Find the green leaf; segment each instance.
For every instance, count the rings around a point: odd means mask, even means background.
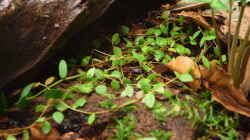
[[[192,82],[193,80],[193,78],[191,74],[187,73],[183,74],[179,74],[178,72],[174,72],[177,78],[182,82]]]
[[[184,23],[185,19],[185,17],[183,16],[179,16],[178,18],[178,22],[182,25]]]
[[[169,99],[170,98],[174,95],[173,94],[170,90],[166,88],[163,94],[165,97]]]
[[[115,56],[120,57],[122,56],[122,52],[121,48],[117,47],[113,47],[113,52]]]
[[[221,62],[224,63],[227,61],[227,56],[226,55],[222,55],[221,58]]]
[[[112,89],[117,90],[121,89],[120,88],[120,82],[116,80],[112,80],[111,83],[111,85]]]
[[[169,39],[161,37],[157,37],[156,40],[156,44],[161,47],[167,47],[165,46],[169,45]]]
[[[162,19],[167,20],[169,18],[170,12],[169,10],[166,10],[162,12],[161,17]]]
[[[95,114],[91,114],[88,118],[87,122],[90,126],[91,125],[95,122],[96,118],[96,115]]]
[[[105,79],[105,75],[103,71],[104,70],[99,69],[95,69],[95,75],[96,79],[101,80]]]
[[[111,108],[116,106],[117,105],[113,104],[113,100],[107,99],[109,100],[105,100],[100,102],[99,103],[102,108],[111,109]]]
[[[85,66],[89,65],[91,58],[91,56],[87,56],[83,58],[82,58],[81,62],[81,66]]]
[[[133,43],[128,39],[127,38],[123,38],[123,39],[126,43],[126,47],[131,48],[133,47]]]
[[[200,34],[202,32],[200,31],[201,30],[197,31],[189,38],[192,40],[196,39]]]
[[[65,60],[61,60],[59,63],[59,77],[63,79],[64,78],[66,77],[68,72],[68,68],[67,64]]]
[[[12,135],[8,135],[6,139],[7,140],[16,140],[16,137]]]
[[[51,89],[47,91],[44,93],[44,96],[48,99],[52,98],[55,99],[59,99],[63,97],[64,93],[64,92],[58,89]]]
[[[30,139],[30,135],[28,130],[25,130],[23,131],[22,140],[29,140]]]
[[[143,102],[147,107],[152,108],[154,106],[155,102],[155,98],[154,94],[148,93],[150,94],[146,94],[143,99]]]
[[[154,50],[155,49],[150,46],[143,46],[141,49],[144,54],[148,54],[153,52]]]
[[[143,44],[145,40],[144,41],[144,36],[138,36],[135,38],[135,42],[136,46],[142,45]]]
[[[166,85],[162,83],[158,83],[153,86],[153,91],[157,91],[155,92],[162,93],[162,95],[165,91],[164,85]]]
[[[85,93],[88,94],[92,92],[94,87],[93,83],[88,83],[84,84],[78,84],[73,86],[78,89],[81,93]]]
[[[35,112],[43,112],[46,107],[45,105],[40,105],[42,104],[38,105],[35,107]]]
[[[54,112],[52,116],[52,117],[55,121],[56,123],[61,124],[63,122],[64,118],[64,114],[61,112]]]
[[[162,61],[163,64],[165,64],[169,63],[172,59],[172,57],[168,55],[165,55]]]
[[[216,34],[214,30],[209,30],[211,31],[207,31],[203,33],[203,36],[200,41],[200,47],[202,47],[204,45],[205,41],[214,40],[216,39]]]
[[[77,100],[72,106],[74,108],[83,107],[86,103],[87,102],[85,98],[81,98]]]
[[[94,77],[95,72],[95,68],[90,68],[87,72],[87,74],[86,75],[88,79],[90,79]]]
[[[110,77],[117,78],[117,79],[121,79],[122,77],[122,73],[118,71],[113,71],[110,75]]]
[[[160,27],[160,29],[163,34],[167,34],[169,29],[167,28],[169,27],[163,24],[161,24]]]
[[[157,140],[157,138],[153,137],[147,137],[143,138],[139,138],[136,140]]]
[[[141,63],[140,65],[143,69],[144,71],[149,72],[152,70],[150,66],[148,66],[146,62],[145,63]]]
[[[190,49],[187,48],[180,44],[175,44],[174,46],[176,49],[177,53],[179,53],[181,55],[190,55],[191,53]]]
[[[155,52],[154,50],[154,59],[159,62],[160,61],[164,58],[165,54],[165,52],[160,50],[156,50]]]
[[[64,111],[68,109],[64,104],[58,103],[60,104],[55,105],[55,108],[59,111]]]
[[[96,93],[103,95],[103,94],[107,94],[107,87],[104,85],[98,85],[95,89]]]
[[[160,29],[155,28],[151,28],[147,30],[146,35],[151,35],[160,36],[162,33]]]
[[[138,83],[138,87],[142,89],[144,92],[148,92],[151,88],[150,81],[149,79],[141,79]]]
[[[46,121],[42,124],[42,128],[41,128],[43,133],[46,134],[47,134],[51,131],[51,127],[52,128],[50,123],[47,121]]]
[[[22,100],[24,100],[31,92],[32,87],[36,84],[34,83],[30,83],[32,84],[28,84],[27,87],[26,85],[22,91],[21,95],[17,103],[18,104],[22,102]]]
[[[131,80],[125,77],[123,79],[124,84],[131,84],[133,82]]]
[[[227,2],[224,0],[212,0],[210,4],[211,7],[218,10],[228,10],[231,9],[227,6],[229,5],[228,2]]]
[[[113,34],[112,38],[112,42],[114,45],[118,45],[120,42],[120,37],[118,33],[114,33],[116,34]]]
[[[193,45],[197,45],[197,43],[195,39],[198,37],[201,32],[200,30],[198,31],[196,31],[193,35],[189,37],[190,41],[190,44]]]
[[[202,56],[202,62],[204,66],[208,69],[210,69],[211,65],[210,67],[210,63],[208,59],[204,56]]]
[[[142,54],[138,53],[134,50],[132,52],[133,58],[137,59],[140,63],[144,62],[147,58],[145,58],[147,57]]]
[[[121,28],[121,32],[126,35],[127,34],[129,33],[129,27],[122,25]]]
[[[39,117],[36,121],[36,122],[41,123],[42,123],[47,119],[44,117]]]
[[[134,88],[132,86],[128,85],[127,85],[125,89],[121,94],[122,97],[126,97],[127,96],[128,97],[132,97],[134,94]]]

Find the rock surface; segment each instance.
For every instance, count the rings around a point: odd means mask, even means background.
[[[70,37],[75,33],[79,31],[95,20],[103,14],[115,0],[0,0],[0,41],[1,45],[0,50],[0,89],[8,83],[23,74],[29,72],[32,68],[46,60],[57,49],[63,46]]]

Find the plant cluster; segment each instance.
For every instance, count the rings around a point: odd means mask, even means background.
[[[163,122],[167,117],[174,116],[184,116],[193,121],[194,125],[203,126],[202,132],[201,136],[217,136],[224,140],[237,139],[237,134],[235,129],[237,126],[237,119],[232,115],[228,115],[224,110],[216,109],[217,104],[209,98],[211,92],[204,91],[198,94],[183,83],[192,82],[194,79],[190,73],[181,74],[176,72],[168,74],[162,73],[157,73],[153,70],[156,64],[166,64],[177,56],[183,55],[191,57],[195,62],[200,64],[209,69],[210,65],[209,59],[217,59],[218,64],[225,64],[227,61],[226,55],[223,55],[218,47],[213,47],[215,44],[216,32],[212,30],[208,30],[186,25],[184,16],[174,17],[170,17],[168,11],[164,11],[156,18],[162,22],[160,24],[145,30],[144,34],[131,34],[131,29],[126,26],[121,26],[121,32],[113,34],[109,40],[112,45],[112,53],[106,53],[101,50],[92,51],[102,55],[102,57],[84,56],[81,60],[82,69],[78,70],[79,74],[73,76],[68,74],[68,63],[64,60],[60,60],[58,68],[59,80],[55,81],[55,78],[49,78],[43,83],[31,83],[24,88],[19,99],[14,106],[23,107],[27,107],[30,101],[34,100],[38,97],[42,97],[46,99],[47,103],[39,104],[35,107],[35,112],[40,113],[36,121],[29,126],[24,128],[20,128],[16,133],[12,134],[6,133],[7,140],[15,140],[15,135],[23,133],[23,140],[29,140],[29,133],[28,129],[33,127],[37,123],[41,123],[41,129],[45,135],[51,131],[51,119],[60,124],[65,120],[64,111],[71,110],[88,115],[87,123],[90,125],[94,124],[99,114],[124,110],[128,114],[126,107],[142,102],[154,115],[156,120]],[[128,139],[132,136],[139,136],[132,133],[136,125],[136,120],[135,116],[127,115],[124,118],[115,120],[116,126],[110,126],[117,130],[117,132],[112,139],[117,140],[124,140]],[[83,109],[88,102],[88,97],[94,93],[107,99],[98,103],[104,111],[92,112],[88,112]],[[172,134],[162,130],[156,131],[152,131],[148,137],[137,138],[140,140],[153,140],[162,139],[166,140],[170,138]],[[180,85],[179,90],[183,89],[193,93],[183,97],[180,95],[175,95],[167,86],[174,86],[176,82]],[[8,111],[4,94],[0,94],[0,107],[1,111]],[[74,84],[64,89],[60,88],[60,84],[64,82],[75,80]],[[114,104],[113,101],[118,97],[123,97],[129,99],[121,104]],[[33,94],[34,89],[43,88],[40,92]],[[157,96],[163,97],[166,101],[161,101],[157,100]],[[95,45],[101,44],[101,41],[95,40]],[[74,101],[69,105],[68,100]],[[52,108],[53,112],[47,112]],[[113,94],[119,92],[119,94]]]

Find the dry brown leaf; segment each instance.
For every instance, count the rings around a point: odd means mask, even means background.
[[[30,140],[60,140],[60,136],[58,131],[54,128],[53,127],[48,135],[44,134],[41,130],[41,124],[36,124],[36,125],[31,128],[30,127],[31,136]]]
[[[200,68],[203,80],[207,81],[209,83],[208,87],[213,93],[213,99],[220,103],[227,109],[231,111],[239,113],[246,116],[250,117],[250,104],[245,97],[244,92],[240,89],[236,89],[233,84],[231,77],[225,70],[220,67],[216,65],[216,62],[211,62],[211,68],[212,69],[208,70],[202,67]]]
[[[197,12],[187,11],[182,11],[182,12],[177,15],[179,15],[190,18],[196,22],[196,23],[205,28],[208,29],[212,30],[213,28],[205,19],[202,15]]]
[[[247,6],[245,9],[244,15],[243,16],[241,25],[240,29],[239,36],[241,39],[244,39],[244,37],[247,31],[248,26],[250,23],[250,6]],[[235,8],[237,9],[233,11],[231,26],[231,34],[233,35],[235,33],[238,19],[239,15],[239,8]],[[225,23],[226,24],[220,27],[222,28],[220,28],[223,33],[226,34],[228,33],[228,28],[229,28],[228,24],[229,20],[228,12],[224,11],[220,11],[221,15],[222,16],[226,18]]]
[[[191,75],[196,79],[200,79],[201,77],[200,71],[198,66],[190,57],[184,56],[178,56],[167,64],[166,63],[166,67],[173,71],[175,71],[181,74],[184,74],[190,72]]]
[[[50,77],[46,79],[44,84],[47,86],[51,84],[55,81],[55,77],[53,76],[51,77]]]
[[[164,65],[160,65],[160,69],[159,67],[154,70],[166,70],[171,69],[169,70],[175,71],[182,74],[189,72],[196,78],[193,82],[188,83],[191,87],[195,89],[199,89],[202,81],[202,84],[213,92],[212,98],[221,104],[227,109],[231,111],[239,113],[246,116],[250,117],[250,104],[246,98],[244,93],[242,89],[236,89],[234,86],[233,81],[230,75],[222,68],[217,65],[215,61],[211,61],[211,68],[207,69],[201,66],[197,66],[197,65],[191,58],[184,56],[180,56],[175,59],[171,61],[164,67]],[[199,73],[197,74],[194,73]]]
[[[182,0],[173,6],[175,7],[170,11],[177,11],[188,10],[207,7],[210,6],[206,3],[202,2],[193,3],[187,2],[185,0]]]
[[[78,138],[79,138],[79,134],[78,134],[74,132],[68,132],[66,133],[61,136],[61,140],[74,140]]]
[[[171,7],[171,5],[169,4],[165,4],[161,5],[161,8],[164,9],[170,9]]]
[[[190,73],[193,77],[195,80],[192,82],[186,83],[194,89],[196,90],[200,88],[201,83],[200,78],[201,80],[201,74],[198,66],[190,57],[184,56],[178,56],[167,64],[165,65],[161,64],[155,67],[154,70],[155,72],[160,73],[166,72],[168,70],[175,71],[181,74],[184,74],[190,72]]]

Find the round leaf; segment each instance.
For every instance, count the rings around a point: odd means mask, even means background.
[[[54,112],[52,116],[52,117],[55,121],[56,123],[61,124],[64,119],[64,117],[63,113],[59,112]]]
[[[67,76],[68,70],[67,64],[65,60],[61,60],[59,63],[59,77],[63,79],[64,78]]]
[[[12,135],[8,135],[10,136],[7,136],[6,140],[16,140],[16,137]]]
[[[152,108],[154,106],[155,102],[155,96],[152,94],[146,94],[144,98],[143,97],[143,102],[147,107]]]
[[[48,134],[51,130],[51,124],[47,121],[43,123],[42,127],[42,131],[44,134]]]
[[[96,93],[101,94],[106,94],[107,92],[107,87],[104,85],[100,85],[95,88]]]
[[[87,99],[81,98],[77,100],[72,106],[74,108],[76,108],[84,106],[87,101],[85,100]]]
[[[125,89],[121,94],[122,97],[126,97],[127,96],[128,97],[132,97],[134,94],[134,88],[132,86],[128,85],[127,85]]]
[[[87,123],[90,125],[92,125],[96,119],[96,115],[95,114],[91,114],[88,118]]]

